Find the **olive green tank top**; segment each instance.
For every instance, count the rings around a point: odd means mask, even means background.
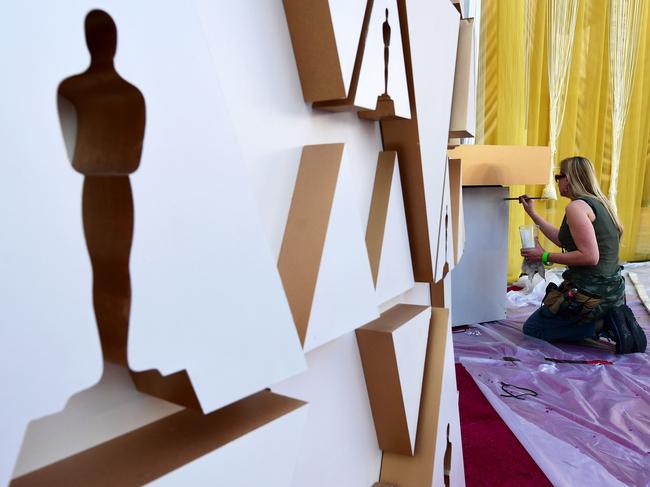
[[[592,266],[569,266],[563,274],[563,278],[583,290],[603,297],[605,306],[612,305],[617,306],[624,303],[625,288],[624,281],[620,273],[619,256],[620,241],[617,227],[605,207],[597,198],[588,196],[577,198],[586,202],[592,209],[596,217],[593,223],[599,251],[599,260],[597,264]],[[578,250],[571,234],[565,214],[559,230],[558,238],[564,249],[568,252]]]

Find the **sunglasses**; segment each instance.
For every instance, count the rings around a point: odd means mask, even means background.
[[[567,176],[564,174],[563,174],[559,173],[561,174],[556,174],[554,177],[555,181],[558,182],[562,179],[566,178]]]

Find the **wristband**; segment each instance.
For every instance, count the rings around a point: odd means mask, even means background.
[[[546,266],[550,265],[548,259],[550,254],[548,251],[544,251],[541,258],[541,262]]]

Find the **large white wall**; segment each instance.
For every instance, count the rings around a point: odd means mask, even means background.
[[[227,120],[238,145],[245,177],[252,188],[264,236],[277,262],[303,145],[344,142],[348,168],[354,190],[351,212],[358,213],[359,227],[364,235],[371,199],[378,152],[382,150],[379,124],[361,120],[352,112],[334,113],[314,110],[304,102],[284,10],[280,0],[262,0],[233,2],[197,0],[196,5],[188,1],[187,8],[196,10],[222,96],[224,113],[217,114],[220,119]],[[277,391],[311,402],[302,439],[305,446],[298,456],[294,485],[326,486],[367,485],[378,479],[381,457],[376,441],[356,341],[352,332],[307,353],[308,370],[292,379],[268,386]],[[36,443],[68,426],[73,430],[96,418],[97,399],[115,387],[126,388],[127,377],[107,377],[98,386],[97,394],[79,395],[69,407],[74,409],[77,426],[70,424],[71,410],[43,419],[29,427],[16,475],[124,433],[124,416],[138,418],[139,425],[128,423],[129,429],[155,420],[175,409],[139,400],[136,392],[122,392],[124,400],[106,403],[92,435],[72,434],[64,443],[49,442],[45,454]],[[142,29],[147,30],[148,14],[140,8],[127,6],[124,0],[121,8],[124,16],[133,7],[133,14],[142,18]],[[253,306],[257,298],[254,286],[238,289]],[[167,62],[163,56],[141,60],[140,70],[145,71],[148,63]],[[179,76],[178,83],[187,83],[182,89],[193,90],[193,79]],[[327,467],[327,475],[315,474],[318,465]],[[73,66],[66,66],[65,74],[74,74]],[[183,471],[183,479],[192,478],[191,472]],[[378,310],[390,305],[377,301]],[[115,18],[119,37],[120,28],[119,18]],[[319,434],[326,440],[319,446]],[[47,137],[60,138],[60,132]],[[151,116],[164,117],[162,111]],[[210,157],[220,158],[218,151]],[[35,17],[45,14],[36,10]],[[105,9],[111,14],[110,4]]]

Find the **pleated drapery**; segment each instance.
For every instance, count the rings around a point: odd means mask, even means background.
[[[477,144],[550,145],[550,109],[547,22],[547,0],[512,1],[508,0],[491,0],[482,2],[479,70],[477,92]],[[556,161],[574,155],[583,155],[593,161],[603,192],[609,193],[612,164],[612,90],[609,74],[609,36],[610,16],[609,3],[605,0],[578,0],[562,127],[557,134]],[[650,260],[650,116],[650,8],[645,1],[640,1],[639,20],[636,45],[636,67],[629,94],[629,107],[622,133],[617,200],[619,215],[625,229],[621,247],[621,259],[629,261]],[[509,280],[515,280],[520,273],[521,259],[518,226],[531,221],[517,203],[511,203],[509,237]],[[538,213],[559,227],[568,199],[537,202]],[[513,186],[511,196],[527,193],[532,196],[540,196],[544,186]],[[533,46],[526,61],[526,6],[533,17],[528,19],[530,41]],[[550,251],[559,251],[555,245],[541,237],[541,244]]]
[[[640,19],[639,13],[640,7],[638,0],[610,0],[609,39],[609,76],[611,87],[612,135],[612,150],[609,193],[609,198],[615,209],[617,195],[621,148],[625,124],[629,106],[630,96],[636,64],[637,39]]]
[[[549,142],[552,160],[548,182],[541,195],[554,200],[558,199],[553,177],[556,160],[558,136],[562,126],[564,116],[574,39],[574,35],[578,4],[577,0],[547,0],[548,77],[549,89],[549,123],[550,131]]]

